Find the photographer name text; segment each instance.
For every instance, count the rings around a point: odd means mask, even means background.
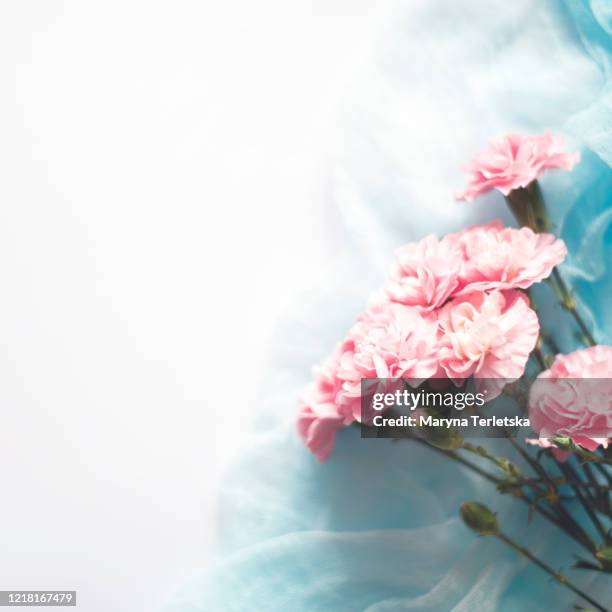
[[[510,417],[506,416],[502,417],[493,416],[489,417],[484,417],[476,415],[471,415],[464,417],[446,418],[423,414],[417,415],[405,415],[390,417],[386,417],[382,415],[376,415],[372,422],[375,427],[444,427],[448,428],[459,427],[530,427],[530,422],[528,418],[515,416]]]

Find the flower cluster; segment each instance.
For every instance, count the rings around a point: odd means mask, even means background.
[[[599,445],[607,448],[612,428],[612,347],[592,346],[587,349],[556,357],[551,368],[543,372],[530,390],[529,409],[532,427],[539,435],[539,439],[528,439],[527,443],[551,450],[558,459],[565,459],[568,454],[563,448],[579,447],[593,452]],[[498,227],[495,233],[484,227],[462,232],[458,239],[464,250],[464,260],[469,262],[464,268],[458,285],[452,290],[461,295],[463,283],[467,293],[474,290],[524,288],[548,276],[550,259],[563,259],[566,247],[549,234],[536,234],[526,228],[517,232]],[[497,190],[507,197],[515,190],[528,187],[545,171],[551,169],[571,170],[580,158],[580,153],[565,153],[562,138],[546,132],[542,135],[530,136],[509,134],[492,141],[488,148],[467,165],[467,186],[456,198],[470,201],[487,192]],[[534,208],[538,202],[529,202]]]
[[[360,419],[361,380],[369,378],[403,379],[414,388],[428,378],[443,378],[458,384],[470,376],[488,390],[490,399],[502,390],[490,382],[499,379],[501,385],[522,375],[539,333],[538,319],[522,290],[547,277],[566,255],[565,243],[548,234],[537,234],[527,228],[517,229],[503,227],[498,221],[484,226],[476,226],[440,239],[430,235],[419,242],[398,248],[387,284],[381,294],[374,299],[330,357],[315,372],[315,380],[303,395],[297,429],[306,446],[322,461],[328,458],[333,449],[336,431]]]
[[[597,345],[561,272],[556,270],[550,282],[564,310],[572,317],[587,348],[549,360],[556,347],[553,336],[545,336],[537,348],[540,326],[526,290],[549,276],[568,254],[564,242],[543,231],[551,225],[536,178],[550,168],[571,169],[580,156],[563,152],[561,139],[546,133],[540,136],[508,135],[497,140],[468,166],[468,186],[458,197],[469,201],[495,188],[503,193],[521,229],[508,228],[497,222],[471,228],[440,238],[432,235],[398,249],[387,282],[330,357],[315,372],[315,380],[303,396],[297,430],[308,449],[322,462],[333,452],[337,430],[357,421],[378,427],[376,411],[402,405],[400,394],[411,395],[405,386],[419,387],[425,379],[433,379],[416,393],[462,384],[471,377],[482,403],[498,396],[508,382],[521,378],[533,349],[542,372],[530,385],[528,396],[529,421],[538,438],[525,440],[550,455],[563,478],[547,472],[545,462],[532,459],[519,448],[533,474],[527,478],[513,461],[466,441],[448,417],[446,425],[417,424],[421,441],[445,452],[446,456],[496,483],[499,493],[512,495],[564,531],[594,557],[590,560],[579,559],[575,567],[609,573],[612,565],[609,527],[602,520],[611,508],[606,484],[610,479],[608,449],[612,436],[612,346]],[[466,526],[482,536],[494,536],[514,548],[600,611],[605,608],[501,531],[495,513],[476,500],[461,504],[460,514]],[[575,494],[597,534],[596,540],[564,505],[561,484]],[[495,465],[497,476],[462,458],[462,453],[471,453]],[[433,422],[437,409],[415,402],[409,408]],[[526,397],[520,384],[506,391],[523,406]],[[405,414],[393,414],[383,419],[401,427]],[[587,462],[562,464],[572,453]]]

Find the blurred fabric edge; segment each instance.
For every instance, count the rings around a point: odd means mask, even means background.
[[[382,440],[360,440],[358,430],[341,432],[333,458],[319,466],[302,446],[293,431],[298,397],[314,365],[330,350],[365,304],[369,292],[382,283],[394,247],[432,232],[441,234],[468,224],[498,218],[511,222],[500,195],[493,194],[472,205],[454,203],[453,194],[462,183],[461,165],[491,137],[509,131],[536,133],[546,128],[562,133],[583,150],[583,162],[571,173],[550,173],[541,181],[546,200],[571,254],[564,268],[578,290],[580,301],[600,343],[612,343],[611,278],[606,266],[612,261],[611,198],[612,188],[612,96],[610,78],[612,50],[612,6],[604,0],[520,0],[511,3],[474,0],[399,3],[373,64],[365,66],[342,108],[330,188],[330,220],[338,254],[318,287],[301,296],[278,329],[256,413],[258,425],[249,447],[226,478],[220,499],[218,565],[197,575],[163,608],[167,611],[318,610],[511,610],[572,609],[573,597],[496,542],[474,538],[456,519],[459,503],[476,498],[498,511],[502,526],[556,567],[570,568],[576,548],[536,518],[528,525],[527,511],[455,466],[443,464],[426,449]],[[611,581],[571,570],[572,578],[602,602],[612,603]],[[562,327],[557,339],[564,351],[575,347],[572,332]],[[562,316],[553,304],[544,306],[547,321]]]

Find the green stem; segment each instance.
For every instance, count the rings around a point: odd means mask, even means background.
[[[511,211],[520,225],[529,227],[536,232],[546,232],[550,230],[551,226],[539,184],[536,179],[526,187],[513,190],[505,198],[508,205]]]
[[[571,484],[572,489],[575,493],[577,498],[587,514],[604,542],[607,542],[607,533],[593,509],[582,493],[579,479],[569,464],[560,463],[559,466],[564,475]]]
[[[610,504],[610,493],[611,489],[609,486],[601,484],[597,479],[589,463],[585,462],[582,467],[588,481],[588,483],[584,483],[584,488],[587,495],[597,511],[606,516],[608,520],[612,519],[612,508]],[[608,545],[611,539],[607,531],[605,540]]]
[[[579,543],[591,553],[595,554],[596,550],[596,546],[587,533],[582,527],[560,503],[556,485],[539,462],[532,457],[509,436],[510,442],[517,451],[530,466],[536,474],[542,478],[554,491],[558,502],[554,506],[559,516],[559,519],[565,527],[565,531],[575,540]]]
[[[462,448],[467,451],[478,456],[486,459],[495,465],[501,470],[512,477],[516,478],[520,477],[520,473],[517,467],[508,460],[504,458],[499,458],[491,453],[483,447],[474,445],[468,442],[464,442]]]
[[[582,488],[584,489],[587,499],[591,502],[595,503],[595,497],[598,493],[598,484],[589,465],[586,461],[582,467],[582,470],[588,482],[581,481]]]
[[[547,346],[550,352],[554,355],[561,353],[561,350],[555,341],[550,334],[544,333],[541,332],[541,337],[543,344]]]
[[[487,472],[454,452],[441,449],[430,444],[426,441],[420,438],[410,436],[409,438],[416,442],[444,455],[483,477],[490,482],[498,486],[504,482],[504,481],[495,477]],[[514,496],[531,507],[535,511],[566,533],[578,543],[591,552],[591,548],[565,525],[557,516],[542,506],[537,501],[533,501],[522,494]]]
[[[553,268],[553,278],[558,288],[561,300],[561,306],[572,315],[583,335],[585,343],[589,346],[595,346],[596,342],[593,336],[577,309],[576,300],[572,293],[568,288],[561,274],[557,268]]]
[[[548,369],[548,365],[545,357],[541,349],[540,339],[533,352],[538,362],[538,363],[542,370]]]
[[[602,612],[607,612],[609,611],[577,587],[564,575],[558,572],[537,557],[525,547],[517,543],[502,532],[498,531],[494,536],[515,550],[551,576],[555,581],[571,590],[577,595]]]
[[[490,482],[497,485],[501,483],[502,481],[481,468],[455,453],[451,451],[444,450],[430,444],[424,439],[412,436],[410,439],[435,451],[466,467],[470,470],[476,473]]]
[[[595,470],[596,468],[608,483],[609,486],[612,487],[612,476],[608,470],[602,465],[598,463],[594,463],[593,466]]]

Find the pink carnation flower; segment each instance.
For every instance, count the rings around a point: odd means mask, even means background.
[[[307,448],[314,454],[318,461],[322,462],[327,460],[334,449],[336,432],[343,427],[343,419],[338,413],[334,404],[330,403],[306,404],[301,408],[298,418],[297,425],[298,434]]]
[[[314,371],[315,380],[308,388],[302,398],[297,424],[298,433],[306,446],[321,461],[325,461],[334,449],[336,431],[356,421],[361,421],[361,382],[363,378],[403,379],[414,386],[426,379],[435,375],[438,368],[437,358],[438,346],[438,324],[435,316],[422,314],[418,309],[385,301],[372,304],[351,329],[346,340],[337,346],[332,356]],[[382,388],[371,388],[371,392],[392,392],[398,380],[382,383]]]
[[[503,226],[499,220],[484,226],[475,226],[448,237],[462,249],[463,267],[455,295],[461,295],[478,290],[505,289],[525,289],[549,276],[555,266],[563,262],[567,254],[565,243],[551,234],[534,232],[529,228],[525,227],[518,229]]]
[[[603,345],[600,345],[575,351],[567,355],[557,355],[550,369],[540,375],[543,378],[612,378],[612,347]]]
[[[573,442],[591,451],[595,450],[599,445],[607,446],[608,440],[612,435],[612,346],[596,346],[587,349],[576,351],[568,355],[558,355],[550,369],[543,372],[531,387],[529,398],[529,414],[532,428],[548,443],[553,436],[570,437]]]
[[[447,239],[438,240],[433,234],[418,242],[405,245],[399,248],[395,253],[396,261],[392,268],[390,280],[386,288],[386,292],[390,300],[411,306],[417,307],[425,311],[431,311],[444,303],[456,287],[462,262],[460,249],[454,241]]]
[[[361,395],[361,378],[403,378],[415,387],[424,380],[435,375],[438,368],[437,358],[438,350],[438,326],[435,316],[422,314],[418,309],[395,303],[383,302],[372,305],[359,319],[350,332],[339,364],[338,375],[343,382],[341,391],[338,396],[339,402],[344,408],[347,417],[352,416],[356,421],[361,419],[360,395]]]
[[[315,379],[303,395],[297,423],[298,434],[306,446],[321,462],[326,460],[332,452],[335,444],[335,437],[337,430],[351,423],[338,410],[336,403],[336,397],[341,388],[342,382],[337,376],[338,363],[341,352],[341,345],[339,345],[332,356],[325,360],[322,365],[314,370]]]
[[[488,393],[488,399],[492,399],[499,394],[505,384],[520,377],[523,373],[530,354],[535,346],[539,331],[539,324],[535,312],[529,307],[527,298],[521,293],[513,291],[505,292],[494,291],[490,293],[477,292],[453,300],[440,309],[438,316],[442,334],[439,362],[448,377],[458,384],[464,379],[473,375],[480,389]]]
[[[552,169],[571,170],[580,159],[580,153],[564,153],[564,142],[561,136],[552,136],[548,131],[541,136],[525,136],[517,134],[509,134],[492,141],[487,150],[480,154],[467,165],[466,169],[468,180],[466,189],[455,197],[460,200],[472,201],[477,197],[494,189],[500,190],[506,197],[513,189],[525,187],[540,176],[545,170]]]

